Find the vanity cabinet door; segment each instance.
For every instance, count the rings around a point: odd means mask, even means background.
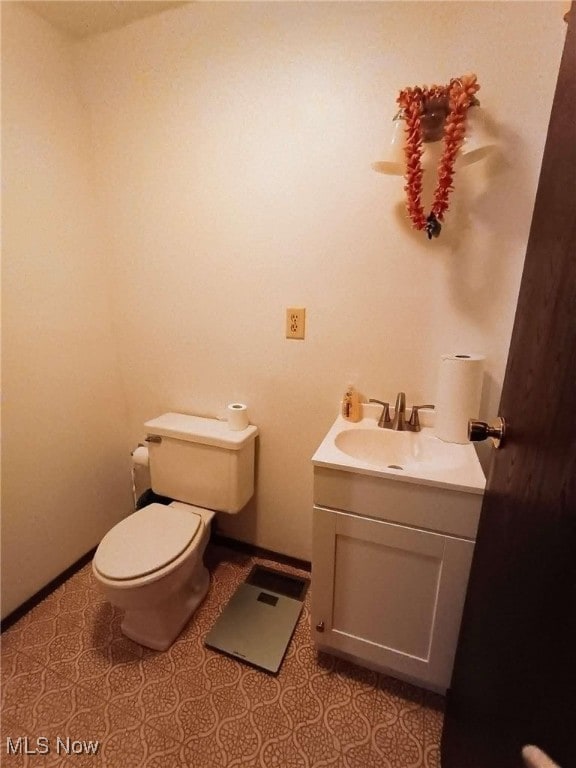
[[[414,681],[441,692],[449,686],[474,544],[470,541],[315,506],[313,523],[312,624],[313,635],[318,648],[336,652],[382,670]]]

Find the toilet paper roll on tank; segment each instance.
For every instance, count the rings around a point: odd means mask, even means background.
[[[485,355],[472,353],[443,354],[440,361],[436,402],[435,431],[436,436],[446,442],[461,443],[468,443],[468,419],[478,419],[482,390]]]
[[[231,403],[226,406],[226,411],[229,429],[235,431],[239,431],[244,429],[249,426],[249,418],[247,406],[242,403]]]

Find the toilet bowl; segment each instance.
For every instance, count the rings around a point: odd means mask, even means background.
[[[137,643],[156,650],[166,650],[181,631],[208,591],[210,581],[208,572],[203,563],[203,555],[209,539],[210,523],[215,512],[173,501],[170,505],[152,504],[134,513],[108,532],[98,548],[93,560],[93,572],[107,601],[125,611],[121,627],[123,633]]]
[[[226,424],[216,420],[177,414],[167,414],[146,424],[150,446],[150,472],[153,491],[169,496],[181,497],[167,505],[152,503],[135,512],[120,522],[106,534],[96,551],[92,564],[93,574],[107,601],[125,612],[121,626],[122,632],[135,642],[156,650],[166,650],[175,640],[208,592],[210,579],[202,558],[210,535],[210,524],[217,510],[230,513],[238,512],[253,494],[255,426],[229,434]],[[194,504],[195,499],[210,504],[210,508]]]

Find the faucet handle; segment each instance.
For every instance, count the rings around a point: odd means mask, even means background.
[[[425,404],[421,405],[416,405],[412,406],[412,409],[408,423],[408,428],[412,431],[420,431],[421,427],[420,426],[419,415],[418,413],[419,409],[433,409],[435,408],[434,404]]]
[[[370,398],[368,403],[375,403],[379,404],[383,406],[383,410],[378,423],[378,427],[384,427],[385,424],[389,424],[391,422],[389,410],[389,403],[376,399]]]

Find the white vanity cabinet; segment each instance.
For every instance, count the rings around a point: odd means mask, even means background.
[[[442,693],[449,687],[483,494],[408,482],[316,466],[314,472],[313,545],[312,572],[312,635],[318,648],[413,682]]]

